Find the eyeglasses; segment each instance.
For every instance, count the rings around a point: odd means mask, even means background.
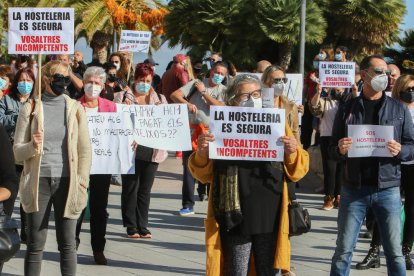
[[[242,101],[246,101],[250,99],[250,97],[257,99],[261,97],[261,91],[260,89],[249,92],[241,92],[241,93],[237,95],[237,98]]]
[[[380,75],[385,74],[388,76],[392,75],[391,74],[391,70],[388,70],[380,68],[374,68],[373,70],[376,75]]]
[[[278,83],[282,82],[286,84],[288,80],[287,78],[274,78],[274,83]]]

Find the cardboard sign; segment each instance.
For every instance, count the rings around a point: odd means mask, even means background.
[[[121,33],[119,47],[119,51],[135,52],[148,53],[149,51],[151,39],[151,32],[143,31],[122,30]]]
[[[352,145],[348,152],[348,157],[393,157],[387,147],[387,142],[393,139],[394,131],[394,126],[370,125],[348,125],[348,137],[352,138]]]
[[[74,52],[74,8],[8,8],[8,19],[9,23],[8,30],[8,53],[11,54],[70,54]]]
[[[119,112],[126,113],[133,125],[134,133],[134,139],[138,144],[156,149],[175,151],[186,151],[192,149],[187,106],[186,104],[162,104],[160,105],[117,105],[117,109]]]
[[[324,62],[320,61],[319,64],[319,76],[321,87],[338,88],[351,88],[355,83],[355,62]]]
[[[215,141],[210,143],[209,148],[209,157],[213,159],[242,160],[275,161],[283,161],[284,155],[284,144],[280,142],[280,137],[285,135],[285,109],[263,109],[240,107],[210,106],[210,131],[215,137]]]
[[[132,121],[123,113],[111,113],[87,113],[89,132],[92,149],[92,163],[91,174],[133,174],[135,171],[134,159],[135,161],[135,154],[131,146],[134,140],[134,131]]]

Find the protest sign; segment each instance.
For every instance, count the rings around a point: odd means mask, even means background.
[[[348,137],[352,138],[352,145],[348,152],[348,157],[392,157],[392,156],[386,145],[388,141],[392,140],[394,132],[393,126],[369,125],[348,125]]]
[[[216,106],[210,106],[210,131],[215,137],[215,141],[209,143],[209,158],[214,159],[240,160],[275,161],[283,161],[284,149],[284,145],[280,141],[280,137],[285,134],[285,109],[261,109],[242,107]]]
[[[134,140],[134,132],[132,122],[126,113],[111,113],[87,113],[89,132],[92,149],[92,163],[91,174],[130,174],[135,172],[134,159],[135,154],[131,146]]]
[[[60,54],[67,53],[69,54],[74,52],[74,8],[14,8],[10,7],[8,10],[8,54]]]
[[[119,47],[119,51],[135,52],[148,53],[149,51],[150,44],[151,38],[151,32],[145,31],[122,30],[121,33]]]
[[[320,61],[319,64],[319,78],[321,87],[340,88],[351,88],[355,83],[355,62],[324,62]]]
[[[183,104],[164,104],[160,105],[117,105],[118,112],[122,112],[127,114],[133,124],[134,134],[134,138],[138,144],[156,149],[159,149],[175,151],[184,151],[192,149],[187,105]]]
[[[302,74],[286,74],[287,82],[285,90],[283,94],[291,101],[295,103],[297,105],[302,105],[303,91],[303,78]]]

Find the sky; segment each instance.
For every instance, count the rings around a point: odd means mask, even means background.
[[[156,74],[162,75],[167,65],[173,56],[181,52],[185,54],[185,50],[181,50],[181,47],[169,48],[166,41],[158,51],[154,53],[153,57],[155,61],[160,64],[156,68]],[[405,16],[404,22],[401,26],[402,31],[409,29],[414,29],[414,0],[405,0],[407,7],[407,13]],[[85,39],[81,37],[75,45],[75,49],[84,52],[86,63],[90,62],[92,55],[92,50],[88,47]],[[143,62],[143,60],[147,58],[146,54],[139,53],[134,55],[134,63]]]

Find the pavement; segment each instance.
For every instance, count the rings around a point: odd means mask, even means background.
[[[98,275],[102,276],[143,275],[153,276],[164,275],[205,275],[205,256],[203,220],[206,216],[207,202],[196,201],[195,209],[196,215],[185,217],[178,216],[178,211],[181,207],[181,190],[182,170],[181,161],[171,157],[160,165],[152,192],[149,219],[149,228],[153,235],[151,240],[138,239],[134,240],[128,239],[122,224],[120,204],[121,187],[111,185],[108,209],[109,217],[107,230],[105,254],[108,259],[108,266],[99,266],[94,264],[90,243],[89,222],[84,222],[81,236],[81,242],[78,252],[78,260],[77,275]],[[336,225],[337,209],[326,211],[322,210],[323,196],[314,192],[316,188],[322,185],[321,179],[314,174],[310,173],[300,182],[297,192],[298,199],[309,211],[312,221],[312,230],[308,233],[291,239],[292,248],[291,257],[292,270],[298,275],[329,275],[331,258],[334,252],[336,237]],[[50,222],[46,247],[44,253],[42,268],[42,275],[60,275],[59,261],[53,217],[53,213]],[[365,276],[386,274],[385,258],[382,254],[381,260],[383,265],[379,268],[366,271],[359,271],[354,269],[356,262],[362,261],[369,247],[369,239],[359,239],[354,254],[351,275],[360,275]],[[5,264],[2,275],[23,275],[25,244],[17,256]],[[15,214],[18,214],[18,203],[16,203]],[[414,275],[414,272],[407,272],[407,275]]]

